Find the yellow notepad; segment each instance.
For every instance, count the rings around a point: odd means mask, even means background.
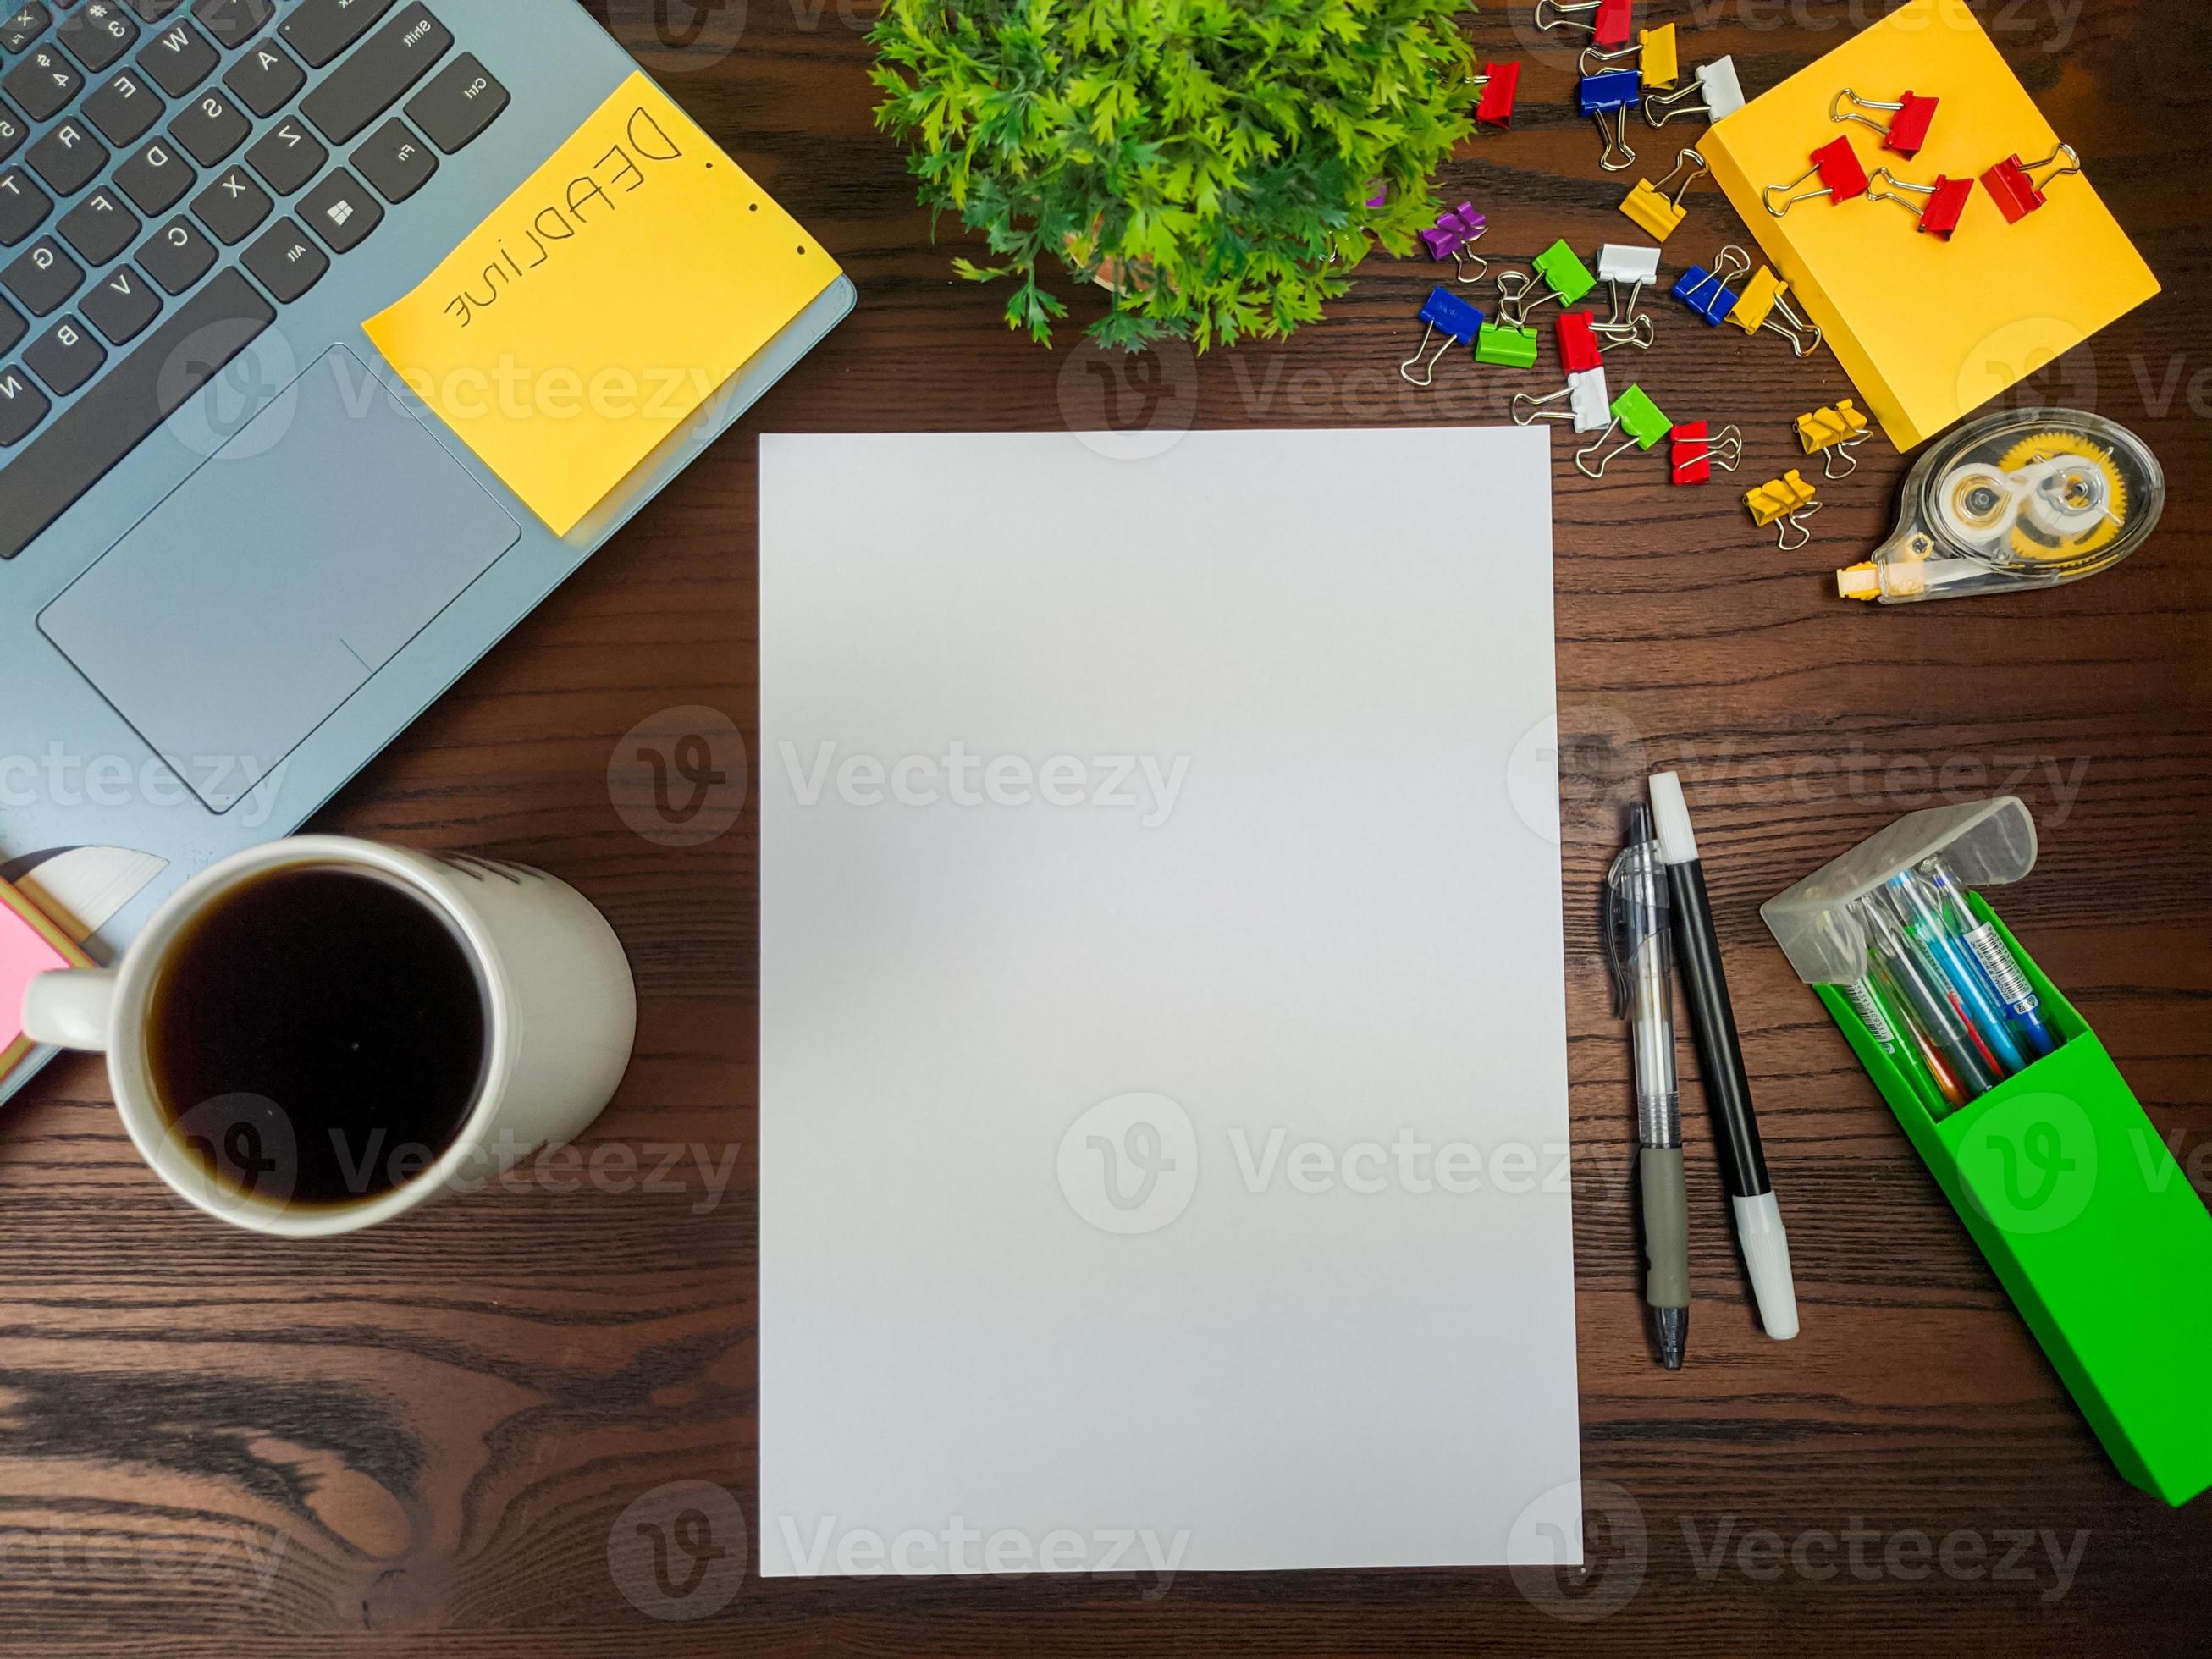
[[[635,75],[407,297],[363,325],[369,338],[407,384],[556,534],[565,535],[643,459],[838,277],[839,265],[647,76]]]
[[[1901,451],[1918,444],[2154,295],[2160,284],[2094,190],[2099,157],[2083,154],[2084,173],[2055,180],[2045,206],[2008,224],[1978,178],[2011,154],[2028,162],[2051,154],[2059,139],[1962,0],[1914,0],[1712,128],[1698,146],[1728,197],[1816,323],[1887,434]],[[1777,219],[1761,204],[1762,188],[1805,173],[1812,149],[1848,134],[1864,167],[1889,167],[1896,178],[1925,185],[1941,174],[1977,180],[1960,222],[1949,242],[1919,231],[1912,213],[1883,200],[1806,201]],[[1906,90],[1942,100],[1925,145],[1911,159],[1884,149],[1877,132],[1831,120],[1830,102],[1845,87],[1863,98],[1896,100]]]

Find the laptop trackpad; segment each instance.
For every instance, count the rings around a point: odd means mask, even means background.
[[[42,612],[40,629],[210,807],[221,813],[285,758],[521,537],[520,526],[347,349],[333,347]]]

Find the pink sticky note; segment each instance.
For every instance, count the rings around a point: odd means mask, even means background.
[[[21,1012],[25,993],[31,981],[40,974],[76,965],[13,907],[22,902],[11,893],[0,893],[0,1076],[3,1076],[21,1057],[21,1050],[29,1046],[21,1036]]]

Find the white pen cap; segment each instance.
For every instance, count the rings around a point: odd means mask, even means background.
[[[1763,1326],[1770,1338],[1781,1340],[1793,1340],[1799,1334],[1799,1319],[1787,1238],[1774,1194],[1771,1192],[1750,1197],[1735,1196],[1732,1200],[1740,1242]]]
[[[1653,775],[1649,779],[1650,799],[1663,861],[1671,866],[1697,861],[1699,856],[1695,836],[1677,775],[1669,771]]]

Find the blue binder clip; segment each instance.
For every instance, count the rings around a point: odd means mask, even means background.
[[[1605,146],[1601,157],[1601,167],[1608,171],[1620,171],[1633,164],[1636,158],[1626,138],[1627,112],[1639,106],[1643,93],[1643,76],[1638,70],[1620,70],[1583,74],[1577,83],[1577,99],[1581,113],[1593,119]],[[1613,118],[1609,127],[1607,116]]]
[[[1471,343],[1486,321],[1482,312],[1443,288],[1434,288],[1419,314],[1426,325],[1421,344],[1413,356],[1400,364],[1401,377],[1410,384],[1425,387],[1432,384],[1434,366],[1454,343]],[[1443,330],[1448,337],[1424,363],[1422,356],[1437,331]],[[1411,372],[1415,363],[1422,363],[1421,373],[1418,378]]]
[[[1711,269],[1692,264],[1670,290],[1674,297],[1713,327],[1718,327],[1736,307],[1740,296],[1728,283],[1749,274],[1752,261],[1743,249],[1732,246],[1723,248]]]

